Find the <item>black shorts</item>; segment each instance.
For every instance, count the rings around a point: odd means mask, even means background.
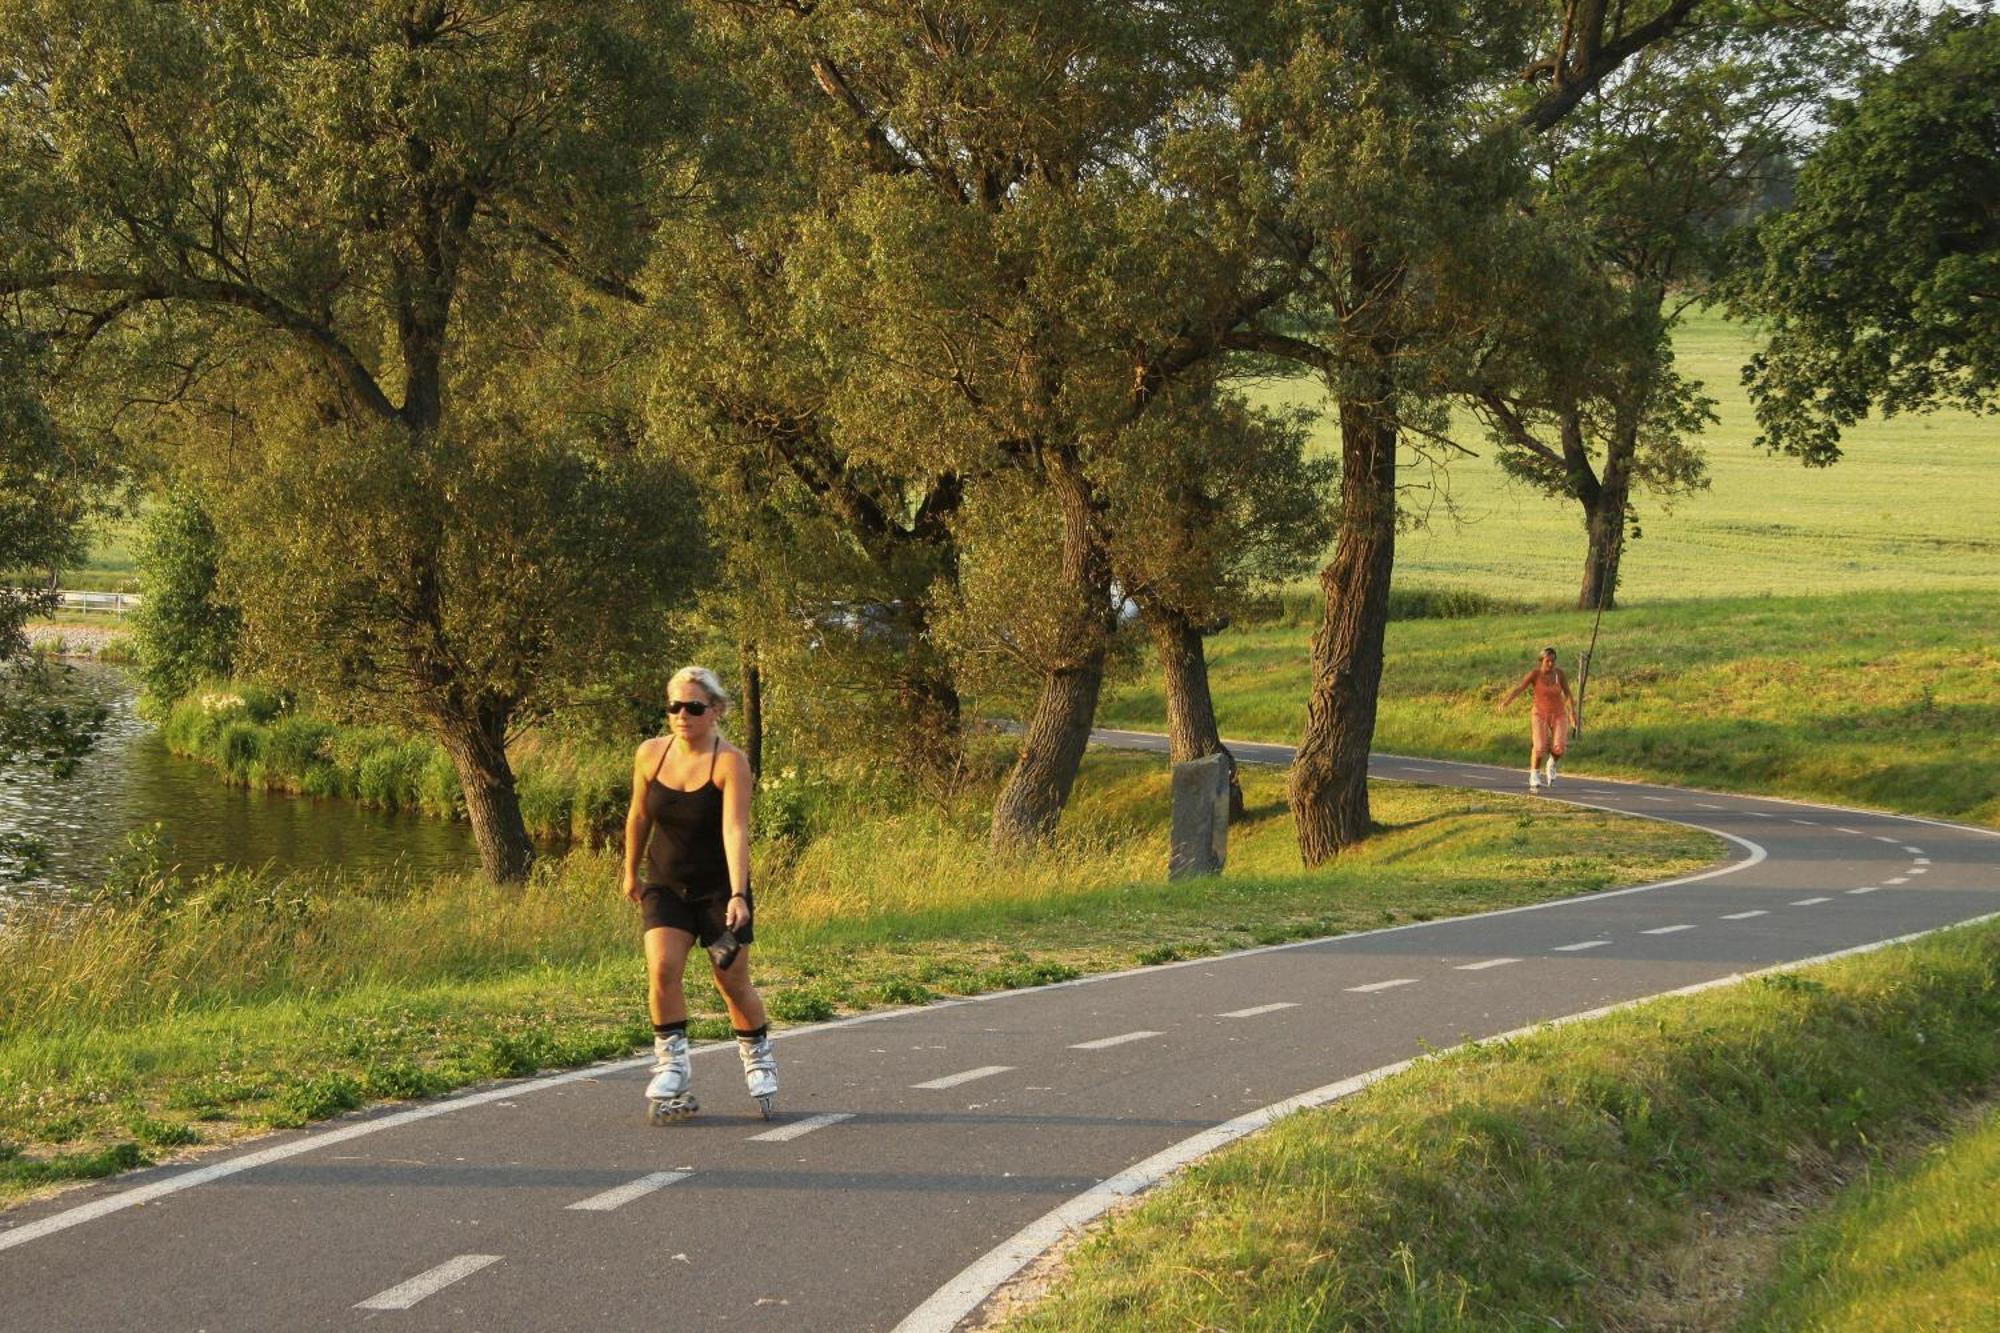
[[[729,899],[726,895],[686,899],[672,889],[646,885],[641,891],[640,901],[645,929],[667,927],[694,936],[703,947],[717,939],[726,927],[726,911]],[[734,932],[739,943],[747,946],[754,940],[754,900],[746,893],[746,905],[753,913],[752,922]]]

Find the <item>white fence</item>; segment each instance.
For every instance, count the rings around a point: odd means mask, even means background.
[[[142,599],[141,594],[120,592],[61,590],[57,592],[58,608],[64,611],[86,614],[104,614],[112,616],[121,616],[137,608]]]

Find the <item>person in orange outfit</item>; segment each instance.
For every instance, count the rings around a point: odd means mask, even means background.
[[[1537,664],[1498,702],[1497,711],[1503,711],[1524,692],[1532,691],[1531,756],[1528,784],[1531,791],[1544,786],[1553,787],[1558,762],[1565,753],[1569,731],[1575,723],[1575,701],[1565,674],[1557,664],[1557,650],[1551,645],[1542,650]]]

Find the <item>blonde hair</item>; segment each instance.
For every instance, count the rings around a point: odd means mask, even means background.
[[[719,714],[726,714],[732,701],[729,694],[713,671],[704,666],[690,665],[679,669],[668,682],[667,693],[670,698],[676,686],[690,683],[699,687],[717,708]]]

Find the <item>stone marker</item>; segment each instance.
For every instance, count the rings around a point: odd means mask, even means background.
[[[1168,872],[1170,880],[1220,873],[1225,863],[1229,809],[1229,758],[1220,753],[1173,765],[1171,846]]]

